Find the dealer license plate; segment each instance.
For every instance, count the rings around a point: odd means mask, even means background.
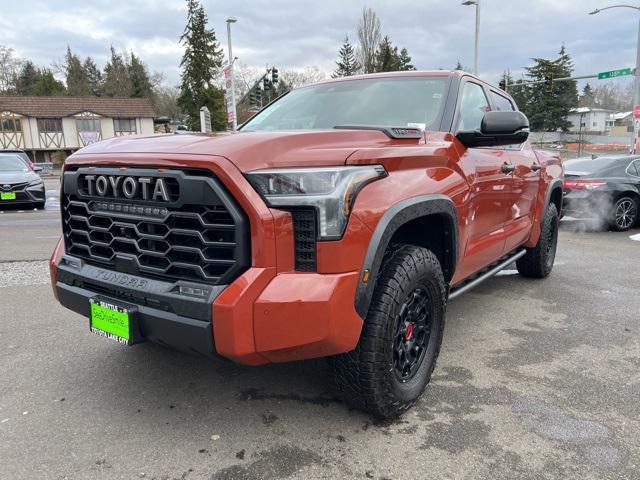
[[[0,200],[15,200],[16,198],[16,193],[14,192],[0,192]]]
[[[134,312],[130,309],[101,298],[90,299],[90,330],[99,335],[116,341],[125,345],[131,345],[133,342],[133,316]]]

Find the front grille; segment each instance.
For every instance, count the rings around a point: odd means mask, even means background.
[[[80,170],[65,173],[62,207],[63,229],[67,253],[94,265],[122,272],[172,281],[181,280],[212,284],[227,284],[249,266],[248,224],[244,214],[218,180],[210,175],[191,175],[187,172],[173,171],[166,172],[143,170],[126,171],[127,176],[163,176],[170,192],[169,201],[162,203],[137,199],[93,198],[82,188],[81,179],[88,172]],[[91,174],[100,176],[101,169],[92,169]],[[110,174],[114,170],[104,169]]]
[[[312,209],[296,209],[292,211],[292,217],[294,230],[295,252],[295,269],[299,271],[312,272],[317,270],[316,251],[316,212]]]
[[[2,186],[0,186],[0,190],[6,192],[8,192],[22,190],[27,186],[29,182],[25,182],[21,183],[11,184],[8,189],[7,189]]]

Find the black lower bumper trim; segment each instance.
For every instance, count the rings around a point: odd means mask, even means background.
[[[199,320],[185,317],[169,312],[144,306],[138,306],[137,316],[141,334],[147,340],[185,352],[200,354],[210,358],[223,359],[216,354],[211,321]],[[89,316],[89,299],[96,296],[96,293],[85,289],[57,282],[56,287],[59,301],[64,306],[84,316]]]

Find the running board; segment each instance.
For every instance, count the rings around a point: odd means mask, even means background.
[[[452,300],[456,298],[460,295],[470,290],[496,274],[510,264],[526,254],[526,250],[522,250],[502,261],[500,261],[488,270],[473,279],[450,291],[448,299]]]

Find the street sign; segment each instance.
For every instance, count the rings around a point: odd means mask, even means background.
[[[598,73],[598,79],[600,80],[605,79],[616,78],[616,77],[632,75],[633,73],[631,68],[624,68],[626,69],[621,69]]]
[[[634,114],[634,119],[640,119],[640,105],[635,105],[634,108],[633,112]]]

